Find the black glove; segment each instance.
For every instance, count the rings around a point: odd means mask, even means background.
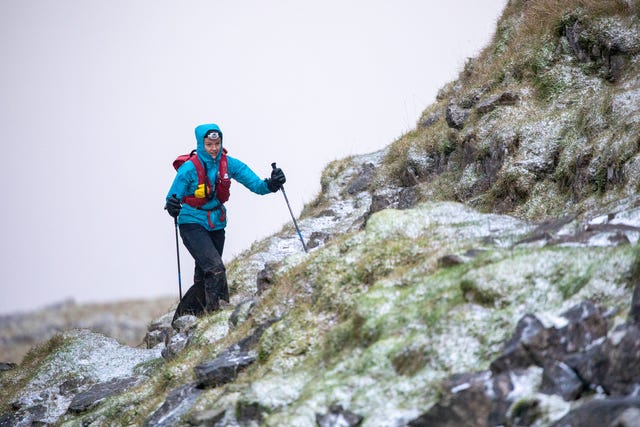
[[[281,189],[283,185],[286,181],[285,173],[279,168],[274,168],[271,174],[271,178],[265,179],[266,184],[271,192],[276,192]]]
[[[180,202],[177,197],[174,195],[168,199],[166,203],[165,208],[169,214],[171,216],[175,218],[179,215],[181,208],[182,207]]]

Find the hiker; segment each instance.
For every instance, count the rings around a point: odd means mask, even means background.
[[[197,315],[218,310],[220,306],[220,299],[229,302],[229,294],[224,264],[221,259],[225,240],[226,209],[223,204],[229,197],[230,178],[234,179],[253,192],[262,195],[278,191],[287,180],[281,168],[274,168],[271,173],[271,177],[263,180],[241,161],[226,155],[226,150],[222,148],[223,134],[217,124],[203,124],[195,128],[197,148],[190,158],[177,168],[177,173],[167,195],[165,209],[177,222],[183,243],[195,261],[194,283],[181,300],[174,315],[174,320],[183,315],[190,314]]]

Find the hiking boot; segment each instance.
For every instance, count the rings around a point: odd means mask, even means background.
[[[220,305],[219,300],[216,295],[212,298],[209,298],[209,296],[207,293],[207,302],[205,307],[205,311],[208,312],[214,312],[220,310]]]

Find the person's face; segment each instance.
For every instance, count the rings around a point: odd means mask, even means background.
[[[212,158],[216,158],[218,154],[221,147],[221,138],[219,133],[213,132],[208,135],[204,140],[204,147],[208,154],[210,154]]]

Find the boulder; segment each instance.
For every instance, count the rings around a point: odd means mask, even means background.
[[[307,246],[309,249],[321,246],[327,242],[331,239],[331,234],[325,232],[319,231],[313,231],[310,236]]]
[[[454,104],[449,104],[446,109],[445,117],[447,123],[449,127],[454,129],[461,130],[464,126],[470,114],[470,110],[465,108],[460,107]]]
[[[256,298],[250,298],[244,300],[237,304],[235,308],[229,318],[229,323],[230,327],[234,328],[245,322],[250,316],[252,311],[255,306],[256,302]]]
[[[168,339],[168,335],[166,331],[160,330],[154,330],[152,331],[148,331],[145,336],[143,341],[147,349],[151,349],[155,347],[160,344],[164,344]]]
[[[434,405],[424,414],[408,423],[409,427],[456,427],[463,426],[486,427],[505,424],[505,414],[509,406],[508,397],[513,388],[513,384],[508,373],[493,375],[490,370],[477,373],[467,373],[454,375],[443,383],[444,397]]]
[[[324,414],[316,414],[316,423],[318,427],[353,427],[360,426],[363,420],[363,417],[349,410],[344,409],[342,405],[335,403],[330,405],[328,413]]]
[[[347,187],[347,194],[353,195],[367,190],[369,187],[373,178],[375,167],[372,163],[366,163],[362,165],[360,172],[350,183]]]
[[[607,372],[602,372],[600,377],[596,376],[594,379],[596,383],[602,386],[610,395],[617,396],[625,396],[640,390],[640,330],[638,326],[634,325],[621,325],[615,329],[603,345],[603,351],[606,356]]]
[[[87,390],[76,395],[71,402],[67,412],[78,413],[84,412],[91,409],[105,399],[109,397],[123,392],[127,390],[140,382],[140,378],[131,377],[129,378],[117,378],[104,383],[99,383],[92,386]]]
[[[183,332],[173,335],[167,344],[165,348],[163,348],[161,354],[164,359],[168,360],[172,359],[180,353],[188,346],[189,342],[189,335]]]
[[[421,118],[418,123],[418,128],[423,129],[433,126],[442,116],[442,111],[438,111]]]
[[[198,318],[193,315],[185,315],[178,318],[172,323],[172,327],[178,332],[187,334],[193,331],[197,327],[198,323]]]
[[[561,317],[567,320],[567,324],[559,328],[554,328],[552,335],[551,333],[549,345],[553,348],[548,355],[557,360],[561,360],[566,354],[578,352],[583,350],[599,339],[606,336],[608,327],[606,319],[602,310],[592,303],[588,302],[582,302],[561,314]]]
[[[198,365],[194,369],[196,374],[198,387],[204,388],[207,387],[216,387],[234,381],[240,371],[244,369],[256,360],[256,356],[245,352],[233,352],[225,351],[215,359]]]
[[[16,363],[6,362],[0,362],[0,372],[11,370],[17,367],[17,365]]]
[[[418,202],[419,197],[418,190],[414,187],[410,187],[408,188],[404,188],[398,192],[398,199],[397,208],[401,210],[408,209],[415,207]]]
[[[147,348],[150,349],[155,347],[161,343],[167,343],[174,334],[174,330],[171,324],[172,314],[170,313],[162,316],[151,323],[145,336],[143,341]]]
[[[48,425],[48,423],[41,421],[46,417],[47,407],[41,404],[37,404],[29,407],[19,409],[18,411],[12,413],[8,413],[0,415],[0,427],[21,427],[44,426]]]
[[[560,396],[565,400],[569,401],[578,399],[585,389],[585,385],[576,372],[576,371],[563,362],[555,361],[551,361],[545,365],[543,373],[543,378],[540,392],[551,395],[555,394]]]
[[[513,369],[524,368],[542,361],[540,356],[548,346],[549,332],[538,318],[532,314],[528,314],[519,320],[514,333],[510,339],[506,342],[501,355],[491,363],[490,368],[492,372],[497,373],[505,372]]]
[[[636,398],[621,398],[619,399],[593,400],[584,404],[577,408],[572,410],[566,415],[552,425],[552,427],[601,427],[605,426],[626,427],[637,426],[638,419],[629,421],[636,424],[628,424],[625,420],[631,415],[635,414],[640,407],[640,399]]]
[[[506,106],[515,105],[519,98],[519,94],[512,92],[508,91],[499,95],[495,95],[482,100],[476,104],[475,108],[477,112],[481,114],[485,114],[491,111],[500,106]]]
[[[258,296],[271,286],[274,280],[276,269],[274,263],[267,263],[263,269],[258,272],[256,279],[257,290]]]
[[[170,427],[178,425],[183,415],[189,411],[196,401],[202,391],[193,383],[188,383],[170,392],[162,405],[155,410],[144,422],[144,427]]]
[[[525,315],[518,323],[515,332],[507,342],[501,355],[491,363],[491,370],[496,373],[518,368],[525,368],[534,364],[541,367],[554,361],[563,361],[568,355],[581,352],[606,335],[607,329],[607,322],[601,310],[592,303],[588,302],[582,302],[563,313],[561,317],[567,322],[564,326],[546,328],[538,318],[531,314]]]

